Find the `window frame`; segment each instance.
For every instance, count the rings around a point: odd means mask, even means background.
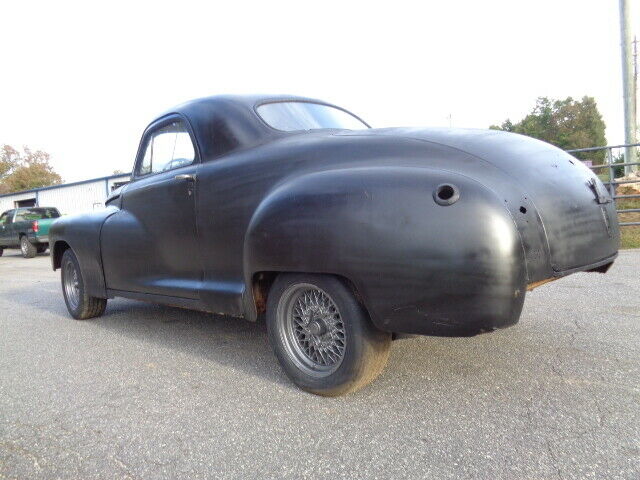
[[[140,142],[136,156],[133,172],[133,181],[141,179],[146,179],[155,176],[168,173],[183,168],[193,166],[200,163],[200,155],[198,146],[190,123],[186,117],[180,114],[174,113],[163,117],[150,124],[145,131]],[[153,171],[145,174],[140,173],[146,150],[150,140],[157,131],[176,121],[181,122],[189,136],[194,150],[194,157],[193,162],[187,165],[183,165],[169,170],[154,172]]]

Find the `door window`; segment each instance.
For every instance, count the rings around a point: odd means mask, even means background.
[[[139,175],[144,175],[172,170],[181,167],[192,164],[195,158],[195,150],[190,136],[183,122],[181,121],[174,121],[152,133],[148,138],[143,159],[139,169]]]
[[[12,221],[13,211],[7,211],[0,215],[0,225],[7,225],[11,223],[12,223]]]

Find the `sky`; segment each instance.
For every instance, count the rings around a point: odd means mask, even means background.
[[[109,175],[115,170],[130,171],[142,131],[153,118],[174,105],[193,98],[226,93],[296,94],[322,99],[350,109],[375,127],[404,126],[445,126],[485,128],[509,118],[517,122],[532,109],[538,95],[558,98],[594,96],[606,123],[608,144],[624,143],[618,0],[592,0],[374,1],[203,1],[52,2],[0,1],[0,143],[49,151],[53,167],[68,182]],[[633,31],[640,36],[640,0],[631,0]]]

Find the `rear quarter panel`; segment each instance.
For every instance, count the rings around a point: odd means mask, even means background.
[[[523,249],[515,223],[499,198],[491,191],[468,177],[426,168],[379,167],[328,171],[307,175],[280,186],[263,201],[250,224],[245,243],[245,281],[249,283],[253,274],[262,271],[286,271],[338,274],[352,282],[376,325],[383,330],[427,334],[459,334],[461,330],[475,331],[510,325],[518,320],[524,298],[527,277]],[[435,203],[431,194],[438,184],[452,181],[462,190],[458,203],[444,207]]]

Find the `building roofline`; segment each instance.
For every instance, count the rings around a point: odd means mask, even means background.
[[[131,172],[128,173],[125,173],[96,178],[80,181],[68,183],[64,183],[45,187],[41,187],[33,189],[13,192],[0,195],[0,199],[1,198],[28,193],[35,193],[40,191],[53,190],[51,189],[61,188],[80,185],[94,182],[103,181],[107,181],[113,179],[127,176],[129,177],[131,176]]]

